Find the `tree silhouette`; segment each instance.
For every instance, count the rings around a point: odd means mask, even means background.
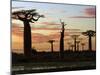
[[[35,55],[37,54],[37,50],[34,48],[32,48],[32,54]]]
[[[55,40],[50,40],[48,41],[51,45],[51,51],[53,54],[54,49],[53,51],[53,42],[54,44]]]
[[[31,10],[24,10],[16,11],[12,13],[12,18],[18,19],[19,20],[23,22],[24,26],[24,55],[28,57],[31,57],[31,51],[32,53],[31,48],[31,44],[32,46],[31,39],[31,28],[30,23],[34,23],[36,20],[37,22],[40,17],[45,17],[42,15],[40,15],[36,12],[35,11],[37,10],[33,9]]]
[[[74,51],[76,51],[76,41],[79,35],[71,35],[71,36],[74,40]]]
[[[82,32],[83,35],[88,36],[88,43],[89,49],[91,52],[92,48],[92,37],[96,35],[95,34],[96,32],[92,30],[87,30],[86,32]]]
[[[74,50],[74,45],[72,45],[74,44],[70,45],[73,52]]]
[[[71,42],[66,43],[68,44],[68,50],[70,50],[70,48]]]
[[[78,52],[79,50],[79,45],[80,41],[76,41],[77,49]]]
[[[60,57],[63,58],[64,56],[64,34],[65,28],[64,27],[66,24],[62,21],[60,19],[60,22],[62,26],[62,28],[60,34],[61,32],[60,37],[61,35],[60,40]]]
[[[82,48],[82,52],[84,49],[85,43],[81,43]]]

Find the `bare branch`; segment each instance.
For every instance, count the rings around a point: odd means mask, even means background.
[[[21,17],[20,17],[17,13],[17,15],[19,20],[24,21],[26,19]]]

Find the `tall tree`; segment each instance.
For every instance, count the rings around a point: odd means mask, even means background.
[[[86,32],[82,32],[83,35],[88,36],[88,46],[90,47],[88,47],[91,52],[92,50],[92,37],[95,36],[96,32],[92,30],[87,30]]]
[[[50,40],[48,41],[51,45],[51,51],[53,54],[54,49],[53,51],[53,42],[54,44],[55,40]]]
[[[24,26],[24,55],[28,57],[31,57],[31,52],[32,54],[31,47],[32,49],[31,44],[32,46],[31,37],[31,28],[30,23],[34,23],[34,22],[39,20],[40,17],[45,17],[42,15],[40,15],[36,12],[35,11],[37,10],[33,9],[31,10],[24,10],[16,11],[12,13],[12,18],[13,18],[17,19],[23,22]]]
[[[60,58],[64,58],[64,34],[65,28],[63,28],[67,25],[61,20],[60,21],[61,25],[62,25],[60,37]]]

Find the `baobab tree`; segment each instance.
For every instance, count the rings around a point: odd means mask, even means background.
[[[70,48],[71,42],[66,43],[68,44],[68,50],[70,50]]]
[[[95,36],[96,32],[92,30],[87,30],[86,32],[82,32],[83,35],[88,36],[88,42],[89,50],[92,51],[92,37]]]
[[[79,50],[79,45],[80,41],[78,41],[80,40],[76,41],[77,49],[78,52]]]
[[[53,54],[54,49],[53,51],[53,42],[54,44],[55,40],[50,40],[48,41],[51,45],[51,51]]]
[[[73,45],[69,45],[71,46],[71,50],[74,51],[74,45],[72,44]]]
[[[74,51],[76,51],[76,41],[79,36],[80,35],[71,35],[71,36],[74,40]]]
[[[32,53],[31,49],[32,47],[31,44],[32,46],[31,37],[31,28],[30,23],[35,23],[33,22],[38,21],[40,17],[45,17],[43,15],[39,15],[36,11],[37,10],[34,9],[30,10],[24,10],[16,11],[12,13],[12,18],[18,19],[19,20],[23,22],[24,26],[24,55],[27,57],[31,57],[31,51]]]
[[[61,30],[60,34],[61,32],[60,37],[60,58],[63,58],[64,56],[64,34],[65,28],[63,28],[67,25],[61,20],[60,21],[60,22],[62,26]]]
[[[82,52],[84,49],[85,43],[81,43],[82,48]]]
[[[84,39],[84,37],[83,39],[82,37],[77,39],[80,41],[81,49],[82,50],[84,50],[84,47],[85,43],[83,43]]]

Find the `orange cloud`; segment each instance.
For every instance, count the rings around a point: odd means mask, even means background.
[[[55,22],[43,22],[40,24],[51,25],[62,25]]]
[[[32,47],[34,47],[38,50],[40,51],[45,50],[49,51],[50,47],[50,43],[49,45],[48,40],[52,40],[51,39],[55,40],[55,50],[58,50],[59,48],[60,33],[60,30],[62,29],[58,28],[32,28]],[[19,53],[21,52],[23,52],[19,50],[19,52],[17,49],[23,49],[23,27],[19,27],[21,26],[15,23],[13,23],[12,26],[12,49],[16,49],[16,50],[13,51]],[[69,33],[71,33],[79,31],[79,29],[66,29],[65,31],[65,35],[64,33],[66,42],[68,41],[67,37],[69,36]],[[42,31],[44,32],[41,32]]]
[[[59,39],[60,37],[60,30],[62,29],[58,28],[32,28],[32,41],[33,43],[44,42],[48,41],[50,39]],[[12,36],[16,36],[15,35],[19,37],[22,37],[23,38],[23,27],[19,27],[17,24],[13,23],[12,30]],[[69,36],[69,32],[71,34],[75,32],[75,31],[79,31],[79,29],[67,29],[64,31],[66,31],[64,35],[67,36]],[[15,38],[11,40],[17,40]],[[22,40],[23,40],[24,39],[22,39]]]

